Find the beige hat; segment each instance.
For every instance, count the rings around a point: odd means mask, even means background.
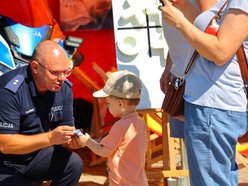
[[[104,87],[100,90],[93,93],[93,96],[96,97],[100,98],[101,97],[106,97],[111,95],[117,97],[122,98],[133,99],[140,98],[141,90],[141,82],[139,78],[133,73],[129,71],[125,70],[121,71],[119,71],[111,73]]]

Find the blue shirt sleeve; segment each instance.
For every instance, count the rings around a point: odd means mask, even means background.
[[[228,8],[240,9],[241,10],[247,13],[248,13],[248,1],[246,0],[233,0],[231,1],[230,2]]]
[[[2,89],[0,91],[0,133],[18,133],[20,126],[20,113],[19,109],[18,102],[15,98],[8,90]]]

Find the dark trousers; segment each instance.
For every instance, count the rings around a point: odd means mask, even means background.
[[[23,173],[21,173],[14,168],[8,167],[0,167],[0,186],[16,186],[14,185],[23,186],[33,186],[37,182],[41,182],[47,180],[51,180],[51,186],[75,186],[77,185],[83,170],[83,164],[81,159],[79,155],[64,148],[60,146],[55,146],[53,147],[49,147],[41,150],[28,165]]]

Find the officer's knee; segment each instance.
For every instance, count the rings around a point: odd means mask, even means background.
[[[69,163],[70,170],[75,173],[80,174],[83,172],[83,162],[79,155],[76,153],[72,153]]]

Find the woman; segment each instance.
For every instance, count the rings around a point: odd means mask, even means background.
[[[215,34],[209,34],[204,32],[211,19],[225,2],[225,0],[220,0],[217,5],[197,17],[192,25],[175,7],[180,8],[184,13],[191,8],[190,1],[186,0],[162,0],[165,6],[158,8],[162,11],[163,20],[178,30],[192,46],[187,54],[190,58],[195,49],[199,54],[195,61],[186,78],[185,101],[185,135],[187,152],[191,179],[193,186],[216,185],[223,185],[227,186],[232,185],[238,185],[238,169],[235,160],[236,145],[238,137],[244,134],[247,129],[248,118],[246,92],[236,55],[235,54],[239,47],[243,44],[245,49],[246,56],[248,56],[248,1],[240,0],[236,0],[228,1],[219,20],[216,21],[219,27]]]

